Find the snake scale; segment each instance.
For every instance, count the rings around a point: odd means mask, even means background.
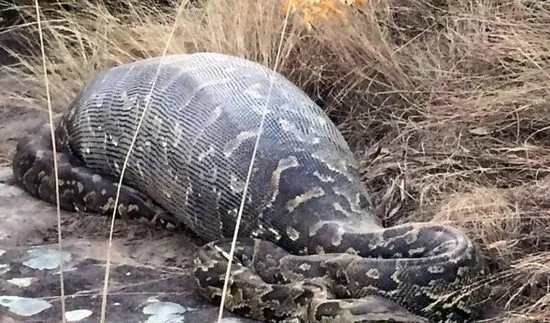
[[[118,216],[147,220],[164,226],[182,225],[205,241],[195,260],[194,272],[201,295],[215,302],[220,302],[230,244],[263,111],[267,108],[248,187],[225,306],[238,315],[268,322],[463,322],[475,319],[481,314],[487,294],[485,288],[465,288],[485,272],[477,248],[463,232],[453,227],[430,223],[410,223],[384,228],[371,211],[371,202],[359,176],[358,164],[342,135],[319,107],[299,88],[281,75],[258,63],[218,53],[195,53],[145,59],[104,70],[97,75],[79,92],[66,113],[54,122],[59,170],[60,201],[62,209],[108,214],[113,212],[117,182],[128,150],[146,103],[150,102],[128,163],[117,209]],[[55,188],[50,131],[47,123],[21,139],[12,158],[15,179],[32,195],[55,204]]]

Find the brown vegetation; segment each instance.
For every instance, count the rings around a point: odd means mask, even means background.
[[[297,84],[322,106],[342,131],[364,166],[364,180],[373,194],[377,215],[384,217],[387,224],[423,220],[442,221],[463,227],[481,244],[497,280],[494,297],[506,310],[501,317],[510,322],[541,322],[550,319],[550,212],[550,42],[550,5],[542,1],[455,0],[403,0],[380,1],[373,0],[347,10],[346,20],[330,19],[315,23],[308,32],[295,15],[291,16],[284,36],[279,71]],[[282,1],[206,0],[194,5],[148,6],[138,0],[124,0],[125,6],[114,11],[91,1],[80,1],[69,12],[54,8],[42,12],[52,101],[59,112],[65,109],[77,90],[99,69],[145,57],[162,55],[174,23],[176,28],[167,50],[168,54],[202,51],[215,51],[241,56],[273,67],[283,26]],[[12,32],[22,32],[32,55],[17,54],[20,60],[8,70],[22,85],[19,92],[10,87],[4,96],[28,105],[46,107],[45,92],[34,7],[21,5],[18,9],[25,21]]]

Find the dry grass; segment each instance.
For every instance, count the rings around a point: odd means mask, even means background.
[[[496,284],[495,297],[506,310],[501,317],[510,322],[544,322],[550,318],[550,212],[550,110],[550,5],[537,1],[443,0],[373,1],[349,12],[347,22],[331,19],[318,24],[309,33],[294,19],[285,35],[281,72],[301,87],[324,108],[339,126],[364,166],[364,181],[372,191],[377,213],[390,224],[414,220],[444,221],[465,228],[481,244],[495,275],[504,279]],[[176,5],[161,8],[145,7],[141,1],[125,0],[126,6],[113,15],[105,7],[84,1],[72,12],[45,10],[47,50],[54,106],[65,109],[77,90],[99,69],[140,58],[159,55],[175,18]],[[186,9],[177,21],[177,31],[168,53],[217,51],[245,57],[272,66],[284,18],[281,14],[282,1],[206,0],[203,5]],[[45,107],[40,61],[37,55],[33,8],[20,6],[19,10],[29,23],[18,29],[25,33],[32,55],[20,57],[19,64],[12,66],[10,72],[22,85],[23,92],[10,89],[3,96],[28,104]]]

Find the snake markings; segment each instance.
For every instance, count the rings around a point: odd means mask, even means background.
[[[119,172],[148,95],[161,58],[141,60],[105,70],[92,79],[77,95],[69,109],[55,124],[62,209],[110,214],[116,207],[119,216],[147,220],[165,226],[185,226],[205,241],[195,260],[195,273],[200,294],[219,303],[227,265],[227,257],[261,116],[270,88],[271,92],[246,202],[230,280],[226,308],[242,316],[268,322],[376,322],[392,320],[396,322],[464,322],[477,318],[483,311],[487,288],[466,288],[484,273],[484,267],[473,243],[463,232],[452,227],[427,223],[412,223],[384,228],[372,213],[368,195],[359,177],[358,164],[340,132],[317,105],[295,85],[276,72],[272,89],[270,84],[271,70],[259,64],[239,58],[215,53],[164,56],[145,117],[132,152],[118,206],[113,205]],[[55,193],[49,125],[42,125],[19,142],[13,160],[13,171],[18,182],[33,196],[55,203]]]

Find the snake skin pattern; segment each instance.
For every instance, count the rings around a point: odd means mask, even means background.
[[[63,209],[108,214],[113,211],[117,179],[148,97],[150,102],[126,170],[117,215],[131,218],[143,218],[162,225],[183,225],[206,242],[195,261],[195,274],[201,294],[216,302],[220,301],[228,254],[249,165],[264,107],[268,108],[247,195],[229,286],[226,308],[243,316],[267,322],[463,322],[477,318],[482,312],[487,288],[465,288],[484,272],[477,249],[464,233],[452,227],[427,223],[415,223],[383,228],[371,211],[371,203],[359,177],[358,164],[343,137],[319,106],[286,78],[259,64],[239,58],[215,53],[197,53],[141,60],[103,71],[78,93],[68,112],[56,121],[55,128],[59,166],[61,205]],[[55,203],[55,187],[49,125],[44,125],[18,143],[12,164],[15,177],[31,195]]]

